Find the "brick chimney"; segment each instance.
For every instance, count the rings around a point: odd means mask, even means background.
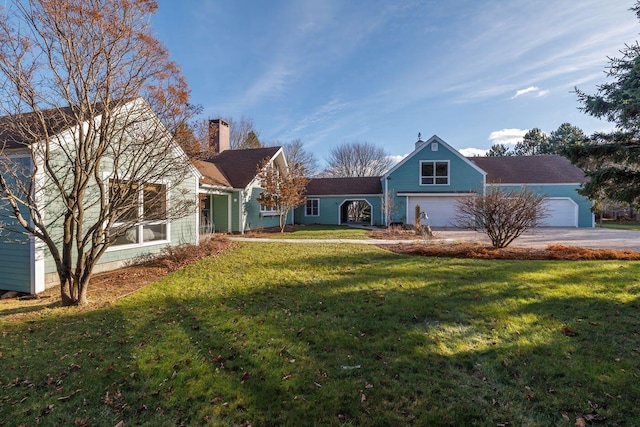
[[[230,149],[230,128],[228,123],[222,119],[211,119],[209,122],[209,146],[215,154],[217,154]]]

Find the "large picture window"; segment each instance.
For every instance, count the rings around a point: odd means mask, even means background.
[[[167,199],[167,189],[165,184],[147,183],[141,185],[124,180],[109,180],[109,197],[114,206],[114,211],[119,217],[110,230],[112,238],[112,246],[141,244],[168,240]]]
[[[421,178],[420,185],[449,185],[449,161],[421,161]]]
[[[315,199],[311,198],[313,199],[307,199],[306,202],[305,212],[305,216],[319,216],[319,199],[315,198]]]

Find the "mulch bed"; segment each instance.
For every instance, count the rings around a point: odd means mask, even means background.
[[[467,243],[454,244],[440,243],[433,244],[397,245],[385,245],[380,247],[402,254],[436,257],[519,260],[640,260],[640,252],[626,250],[592,249],[561,245],[550,245],[543,249],[524,248],[518,247],[496,249],[487,245]]]

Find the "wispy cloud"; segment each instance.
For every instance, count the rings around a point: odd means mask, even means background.
[[[509,128],[491,132],[488,138],[493,144],[497,144],[514,145],[522,140],[528,129]]]
[[[402,155],[390,155],[386,157],[390,160],[391,160],[393,166],[394,165],[398,163],[408,156],[408,154],[404,154]]]
[[[530,86],[530,87],[523,89],[517,90],[515,94],[515,95],[512,96],[512,99],[516,98],[523,95],[534,92],[539,92],[540,90],[538,87],[534,86]]]

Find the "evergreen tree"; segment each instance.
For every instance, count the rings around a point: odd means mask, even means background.
[[[494,157],[509,156],[513,155],[506,145],[502,144],[494,144],[489,150],[486,155],[486,156],[490,157]]]
[[[538,128],[533,128],[525,134],[522,141],[518,142],[514,148],[514,154],[518,156],[527,156],[545,154],[549,154],[549,138],[545,133]]]
[[[593,199],[607,198],[613,200],[628,203],[633,207],[640,207],[640,84],[640,45],[636,42],[627,46],[621,51],[622,57],[611,59],[607,72],[611,82],[598,86],[596,94],[591,95],[576,89],[577,96],[582,105],[581,110],[592,116],[607,120],[615,125],[614,131],[609,133],[596,133],[587,141],[568,147],[567,155],[574,163],[585,171],[590,180],[581,188],[581,193]],[[640,0],[632,9],[640,20]]]

